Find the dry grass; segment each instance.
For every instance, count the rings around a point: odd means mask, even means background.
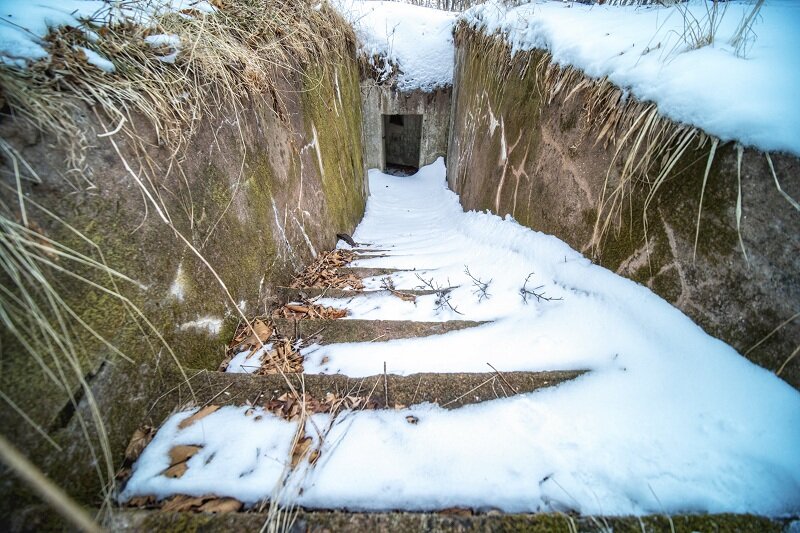
[[[280,121],[288,121],[279,87],[290,76],[303,75],[303,66],[312,63],[324,69],[331,68],[342,53],[354,49],[352,30],[327,6],[317,10],[311,1],[235,0],[216,3],[222,8],[211,14],[196,12],[170,13],[149,0],[110,3],[84,25],[101,37],[90,41],[82,30],[67,28],[53,31],[45,40],[51,56],[24,69],[0,65],[0,89],[13,119],[26,124],[66,149],[68,156],[61,174],[79,195],[96,188],[86,167],[86,154],[93,143],[109,142],[143,196],[145,217],[156,216],[165,231],[187,246],[213,274],[235,309],[239,308],[222,280],[194,243],[177,229],[162,197],[170,173],[182,174],[181,161],[199,123],[223,109],[236,125],[249,101],[265,100]],[[42,182],[34,170],[6,140],[0,140],[0,149],[9,166],[0,199],[0,266],[6,280],[0,288],[0,322],[58,388],[64,390],[75,406],[77,417],[95,462],[107,505],[114,490],[114,461],[100,411],[85,378],[86,341],[98,342],[119,358],[131,359],[82,319],[60,294],[61,287],[52,281],[56,276],[73,279],[120,302],[145,336],[154,338],[169,352],[169,347],[141,310],[122,294],[137,282],[107,265],[101,248],[59,216],[23,195],[24,182]],[[59,225],[94,252],[89,255],[42,235],[31,222],[33,212],[53,225]],[[78,45],[92,50],[114,62],[115,72],[107,73],[90,64]],[[158,34],[176,35],[180,41],[179,50],[151,46],[145,39]],[[152,13],[146,23],[115,18],[120,9]],[[160,168],[149,154],[165,145],[173,156],[167,168]],[[80,115],[88,105],[104,129],[98,136]],[[91,414],[91,420],[83,420],[73,391],[78,384]],[[137,161],[128,161],[119,146],[123,145],[136,153]],[[143,132],[155,131],[157,147],[147,143]],[[177,51],[173,63],[162,58]],[[45,436],[47,431],[34,425]]]
[[[592,239],[593,254],[599,255],[610,234],[623,226],[623,214],[627,212],[633,217],[633,195],[645,195],[640,215],[646,241],[648,226],[648,214],[662,188],[669,180],[679,179],[688,166],[696,163],[699,156],[706,161],[696,228],[696,243],[699,238],[703,199],[707,182],[718,148],[724,143],[694,126],[678,123],[660,114],[655,103],[639,101],[607,79],[591,79],[574,67],[563,67],[553,62],[550,53],[545,53],[533,64],[534,54],[511,54],[510,47],[500,35],[477,37],[474,29],[461,22],[456,28],[456,44],[469,38],[485,56],[508,58],[485,76],[493,78],[488,86],[502,86],[514,77],[525,77],[530,69],[535,69],[538,95],[548,105],[558,102],[565,103],[579,95],[584,103],[586,120],[583,128],[594,136],[595,144],[614,152],[598,203]],[[741,235],[742,211],[741,162],[743,147],[736,145],[738,159],[736,217],[737,232],[744,259],[749,259]],[[796,209],[800,210],[800,205],[783,190],[775,173],[769,154],[765,153],[777,190]],[[718,27],[718,18],[724,14],[724,8],[717,8],[708,15]],[[744,18],[743,25],[751,25],[758,12],[754,5],[754,15]]]

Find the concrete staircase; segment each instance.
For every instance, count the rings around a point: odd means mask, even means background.
[[[104,525],[112,531],[159,531],[163,530],[224,531],[286,530],[297,532],[364,531],[604,531],[618,530],[645,531],[785,531],[789,522],[753,516],[731,515],[706,515],[630,517],[585,517],[561,513],[509,514],[493,511],[479,513],[467,508],[441,509],[435,512],[348,512],[337,509],[304,509],[278,510],[267,505],[257,509],[219,514],[184,512],[167,512],[156,509],[120,509]],[[579,376],[585,371],[516,372],[488,372],[482,373],[424,373],[403,376],[384,374],[355,378],[342,375],[287,374],[256,375],[205,371],[193,388],[196,405],[259,405],[288,393],[292,388],[321,399],[328,393],[342,394],[348,391],[368,395],[380,410],[434,401],[447,410],[555,386]],[[273,319],[273,326],[283,335],[322,345],[341,343],[383,343],[391,340],[430,336],[478,326],[480,322],[457,320],[440,322],[340,319]],[[363,295],[358,291],[304,287],[296,288],[281,287],[279,291],[280,304],[322,296],[347,298]],[[397,271],[393,269],[343,267],[340,271],[363,278],[387,275]],[[404,291],[422,296],[434,291]],[[470,465],[453,465],[465,469]]]

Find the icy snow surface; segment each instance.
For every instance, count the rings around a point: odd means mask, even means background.
[[[325,304],[347,304],[354,318],[459,319],[495,320],[484,326],[425,338],[318,347],[306,363],[306,372],[341,372],[352,376],[381,375],[386,360],[389,373],[488,371],[487,361],[501,371],[588,368],[590,373],[555,388],[448,410],[427,403],[406,409],[342,413],[333,423],[327,415],[315,415],[305,426],[316,445],[323,434],[322,453],[314,468],[287,474],[290,442],[297,427],[257,408],[247,416],[243,408],[226,407],[181,431],[177,425],[188,413],[173,414],[140,458],[120,499],[146,494],[217,494],[252,503],[279,493],[278,498],[305,506],[359,510],[433,510],[457,506],[508,511],[577,511],[586,514],[629,514],[691,512],[748,512],[773,515],[800,513],[800,393],[767,371],[752,364],[722,342],[707,335],[687,317],[646,288],[591,263],[561,241],[490,214],[463,211],[456,195],[447,189],[442,159],[411,177],[392,177],[370,170],[370,196],[365,217],[352,237],[377,249],[389,249],[388,257],[359,260],[360,265],[417,269],[392,276],[398,289],[419,285],[415,272],[441,286],[455,285],[451,302],[463,315],[436,310],[432,299],[419,298],[416,305],[392,297],[360,296],[349,302],[328,300]],[[201,444],[204,450],[189,460],[187,473],[178,480],[160,475],[168,465],[168,450],[175,444]],[[561,300],[524,302],[518,291],[531,272],[528,288]],[[479,303],[464,266],[489,285],[490,298]],[[411,413],[420,420],[413,425],[405,419]],[[324,354],[331,358],[325,369],[320,360]]]
[[[380,55],[381,63],[377,66],[388,76],[391,72],[391,64],[397,65],[401,71],[397,81],[398,89],[405,91],[420,89],[427,91],[452,84],[454,61],[454,52],[452,32],[456,14],[449,12],[397,2],[346,0],[335,0],[333,3],[344,17],[352,23],[359,39],[360,50],[370,58]]]
[[[618,86],[630,90],[638,99],[656,102],[661,113],[677,121],[694,125],[724,140],[736,140],[763,150],[783,150],[800,156],[800,106],[797,100],[800,79],[800,3],[788,0],[769,0],[763,7],[753,26],[756,37],[747,50],[746,59],[737,57],[730,41],[744,15],[752,9],[753,2],[720,2],[720,9],[726,9],[712,46],[690,50],[680,37],[684,32],[684,17],[676,7],[590,6],[569,2],[539,2],[508,9],[493,1],[468,10],[461,16],[473,26],[484,28],[487,33],[502,32],[516,51],[540,48],[549,50],[558,64],[576,66],[593,78],[607,77]],[[689,6],[690,15],[702,21],[711,2],[691,0]]]

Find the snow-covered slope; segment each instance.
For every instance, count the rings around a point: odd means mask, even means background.
[[[587,368],[590,373],[554,388],[494,400],[449,411],[430,403],[397,410],[347,412],[332,421],[329,415],[314,415],[307,427],[329,428],[314,469],[296,471],[280,499],[303,506],[357,510],[424,510],[463,507],[509,511],[569,511],[602,515],[691,512],[745,512],[773,515],[800,513],[800,393],[769,372],[748,362],[729,346],[709,336],[676,309],[644,287],[593,264],[559,240],[488,213],[464,212],[456,195],[447,189],[442,159],[411,177],[394,177],[370,170],[370,194],[366,215],[353,237],[383,251],[380,257],[358,260],[359,266],[417,269],[391,275],[398,290],[420,285],[419,277],[439,286],[458,286],[449,293],[453,308],[437,306],[434,295],[417,297],[416,302],[365,294],[348,301],[328,299],[323,303],[349,307],[353,318],[397,318],[422,320],[475,319],[496,321],[482,326],[424,338],[330,345],[306,351],[305,371],[365,376],[387,373],[489,371],[487,361],[500,371]],[[178,425],[190,413],[178,413],[168,420],[139,459],[121,499],[138,495],[215,494],[253,503],[272,494],[278,484],[298,425],[278,419],[260,408],[225,407],[183,430]],[[168,479],[169,450],[178,443],[203,446],[180,479]],[[464,268],[487,284],[488,298],[481,298]],[[522,286],[554,301],[519,294]],[[308,430],[317,446],[321,434]]]
[[[381,58],[376,68],[383,71],[384,76],[391,74],[392,65],[396,65],[401,72],[397,80],[399,90],[407,91],[417,89],[430,90],[452,84],[454,53],[452,31],[456,14],[448,12],[396,2],[338,0],[334,3],[345,18],[353,24],[359,39],[361,51],[371,58],[377,55]]]
[[[743,17],[753,8],[753,2],[736,1],[719,4],[726,11],[717,30],[713,45],[691,50],[681,38],[684,33],[683,7],[614,7],[558,2],[538,2],[509,9],[499,7],[493,2],[475,7],[462,15],[466,22],[489,33],[501,32],[516,51],[540,48],[550,50],[556,63],[578,67],[591,77],[606,77],[640,99],[657,103],[661,113],[674,120],[696,126],[725,141],[734,140],[764,150],[786,151],[800,156],[800,104],[797,97],[800,86],[800,3],[787,0],[770,0],[763,7],[752,28],[756,38],[747,49],[746,58],[738,57],[730,41]],[[705,19],[709,2],[693,0],[688,4],[689,18]]]

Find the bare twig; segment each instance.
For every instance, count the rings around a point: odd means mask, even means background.
[[[491,279],[486,282],[472,275],[468,267],[465,264],[465,273],[472,281],[475,288],[472,293],[477,296],[479,304],[483,299],[489,299],[492,297],[488,292],[488,288],[493,280]]]
[[[515,394],[519,394],[519,393],[516,388],[507,381],[503,374],[498,371],[494,366],[487,362],[487,364],[501,379]]]
[[[526,287],[530,279],[535,274],[532,271],[527,277],[519,292],[523,299],[523,302],[527,304],[530,296],[535,297],[539,301],[559,301],[564,299],[560,297],[547,297],[544,292],[536,292],[544,287],[544,284],[530,289]]]
[[[434,282],[433,278],[426,280],[417,273],[415,275],[423,284],[420,288],[426,288],[435,291],[436,297],[435,304],[437,312],[447,307],[458,315],[464,315],[452,305],[450,301],[452,296],[450,292],[453,288],[448,280],[448,287],[441,287],[438,283]]]

